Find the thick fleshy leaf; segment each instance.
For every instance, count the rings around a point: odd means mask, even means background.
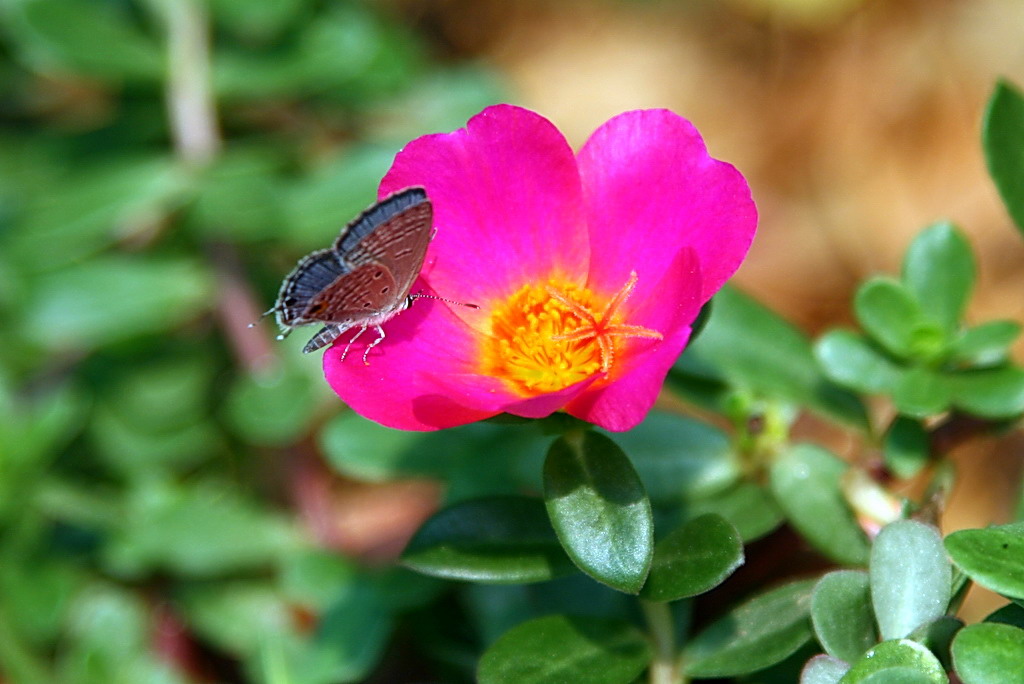
[[[686,507],[686,514],[692,516],[714,513],[719,515],[735,526],[744,542],[750,542],[766,535],[776,529],[784,520],[784,516],[778,505],[765,488],[751,481],[745,480],[725,490],[708,497],[689,502]]]
[[[929,435],[920,421],[904,416],[896,416],[886,433],[883,442],[883,452],[886,465],[899,478],[910,478],[917,474],[928,462],[930,452]]]
[[[1011,673],[1020,673],[1024,663],[1024,630],[1010,625],[993,623],[984,623],[967,626],[959,632],[952,644],[952,652],[957,674],[964,684],[984,684],[1013,681]]]
[[[939,660],[945,670],[952,670],[950,647],[954,637],[964,625],[963,621],[953,616],[945,615],[914,630],[907,638],[921,644],[930,650]]]
[[[808,660],[800,676],[800,684],[838,684],[850,666],[841,660],[827,655],[819,655]]]
[[[940,662],[927,648],[913,641],[902,639],[882,642],[868,652],[854,664],[841,681],[846,684],[945,684],[949,681]]]
[[[913,417],[922,418],[940,413],[947,409],[951,400],[951,382],[947,376],[939,374],[925,366],[917,366],[902,374],[893,390],[892,399],[900,413]]]
[[[1012,625],[1024,629],[1024,608],[1016,603],[1010,603],[998,609],[986,617],[985,621]]]
[[[814,348],[816,357],[826,376],[838,384],[869,394],[879,394],[892,392],[900,380],[902,369],[881,351],[858,334],[844,330],[834,330],[827,333],[819,339]]]
[[[823,448],[809,444],[801,444],[788,450],[771,465],[770,485],[777,502],[791,522],[812,545],[840,563],[859,565],[867,564],[869,544],[841,490],[840,480],[848,468],[846,463]]]
[[[983,144],[989,171],[1008,211],[1020,231],[1024,232],[1024,95],[1007,81],[1001,80],[990,98],[983,128]]]
[[[985,367],[1002,364],[1007,360],[1008,349],[1020,334],[1022,327],[1019,322],[1008,320],[994,320],[965,329],[946,349],[948,363],[969,365],[975,367]]]
[[[700,594],[710,590],[722,582],[744,562],[742,542],[734,526],[722,517],[709,513],[689,521],[657,543],[649,577],[641,593],[641,597],[654,601],[672,601]]]
[[[952,570],[946,555],[939,532],[933,527],[915,521],[903,520],[886,525],[876,538],[871,552],[870,575],[872,603],[882,639],[898,639],[906,636],[922,625],[944,614],[950,599]]]
[[[863,329],[889,352],[900,357],[908,357],[913,355],[917,330],[924,324],[920,308],[911,294],[898,282],[890,278],[878,277],[867,281],[860,286],[854,298],[854,311]]]
[[[854,662],[877,641],[871,605],[868,573],[860,571],[842,570],[829,573],[819,580],[812,595],[811,610],[812,623],[819,642],[828,654],[848,663]]]
[[[867,414],[858,397],[826,381],[815,362],[809,341],[801,332],[757,301],[733,288],[724,287],[716,297],[711,318],[701,335],[684,353],[677,365],[685,375],[693,364],[709,370],[733,384],[760,394],[802,404],[817,412],[857,427],[867,427]]]
[[[569,556],[578,567],[595,579],[620,591],[636,594],[642,587],[650,568],[653,554],[653,523],[651,507],[641,482],[629,460],[619,447],[607,437],[588,430],[569,434],[560,438],[552,445],[544,465],[544,491],[548,513],[558,537]]]
[[[1011,418],[1024,412],[1024,370],[1013,365],[1004,367],[961,372],[950,375],[948,380],[953,404],[964,411],[984,418],[997,419]]]
[[[813,637],[809,616],[811,595],[816,580],[803,580],[784,585],[755,597],[737,607],[699,633],[686,647],[683,654],[685,672],[694,677],[728,677],[756,671],[782,661]]]
[[[739,472],[738,463],[727,435],[717,428],[690,418],[663,412],[652,412],[642,423],[632,430],[615,435],[615,440],[629,455],[653,503],[674,504],[682,498],[687,499],[709,495],[725,488],[737,479]]]
[[[543,504],[538,500],[522,497],[494,497],[463,502],[442,510],[427,521],[409,543],[402,555],[402,563],[409,568],[432,576],[467,581],[494,583],[518,583],[543,581],[572,572],[574,567],[562,550],[548,520]]]
[[[477,671],[479,684],[557,684],[565,682],[586,682],[596,684],[626,684],[635,680],[648,664],[650,656],[649,642],[643,634],[627,622],[597,618],[574,618],[561,615],[553,615],[532,620],[514,627],[495,642],[482,656]]]
[[[969,243],[960,231],[950,223],[939,223],[921,232],[911,244],[904,258],[902,275],[903,283],[913,295],[926,315],[948,333],[954,332],[958,326],[973,287],[975,276],[974,257]]]
[[[952,533],[945,540],[945,548],[956,565],[980,585],[1009,597],[1024,599],[1024,523],[1014,523],[985,529],[963,530]]]

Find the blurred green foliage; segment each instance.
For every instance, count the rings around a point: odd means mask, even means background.
[[[298,0],[14,0],[0,8],[0,543],[0,682],[76,683],[229,681],[304,682],[360,681],[379,664],[400,612],[412,611],[436,594],[435,584],[404,571],[368,569],[318,545],[297,511],[287,470],[299,443],[321,430],[328,445],[340,443],[335,421],[352,419],[325,386],[316,358],[303,358],[293,342],[269,346],[268,327],[244,328],[272,300],[281,276],[301,254],[332,241],[339,228],[370,201],[396,150],[415,135],[455,127],[502,95],[499,80],[485,68],[448,58],[402,15],[375,2]],[[171,123],[175,79],[201,79],[202,72],[175,57],[174,45],[196,29],[209,35],[216,150],[206,163],[191,163]]]

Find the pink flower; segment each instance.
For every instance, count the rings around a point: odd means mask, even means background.
[[[480,305],[478,310],[423,298],[385,325],[387,337],[369,353],[369,366],[361,362],[362,341],[343,356],[344,340],[324,353],[324,373],[333,390],[358,413],[392,428],[430,430],[473,422],[502,412],[540,418],[560,409],[610,430],[627,430],[641,421],[654,403],[667,372],[684,347],[699,309],[738,268],[754,236],[757,213],[744,177],[730,165],[711,158],[694,126],[668,110],[630,111],[600,126],[576,156],[558,130],[539,114],[503,104],[487,108],[457,132],[424,136],[409,143],[398,155],[378,190],[381,197],[408,186],[423,185],[434,207],[436,233],[415,291]]]

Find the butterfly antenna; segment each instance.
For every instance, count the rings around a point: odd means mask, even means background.
[[[261,320],[274,313],[275,313],[277,307],[275,306],[261,314],[257,321],[248,324],[247,328],[254,328]]]
[[[417,293],[409,295],[410,302],[416,299],[424,298],[438,300],[450,304],[462,306],[469,308],[476,309],[481,308],[477,304],[461,302],[447,298],[435,295]]]

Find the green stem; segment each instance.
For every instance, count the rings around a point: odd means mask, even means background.
[[[647,622],[654,651],[654,656],[649,671],[649,684],[685,684],[686,681],[680,667],[680,661],[675,649],[675,630],[671,612],[668,603],[648,601],[641,599],[640,604]]]

